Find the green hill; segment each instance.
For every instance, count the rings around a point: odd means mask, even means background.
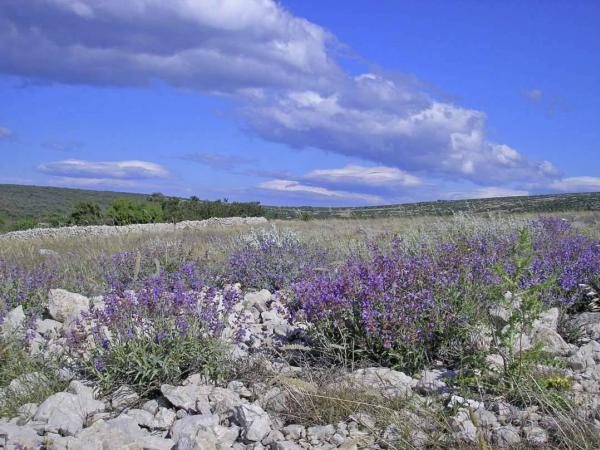
[[[361,218],[407,216],[432,216],[449,215],[460,212],[470,213],[474,214],[492,212],[522,213],[533,212],[600,211],[600,192],[593,193],[582,193],[543,195],[516,197],[504,197],[480,199],[423,202],[406,204],[360,207],[333,207],[329,208],[317,207],[267,207],[272,217],[292,219],[305,217],[320,218]]]
[[[51,214],[68,215],[72,210],[74,205],[81,201],[87,201],[97,203],[103,208],[108,208],[114,199],[124,197],[146,198],[146,195],[117,192],[75,189],[5,184],[0,184],[0,214],[8,223],[31,217],[42,220]]]
[[[520,213],[527,212],[578,211],[592,210],[600,211],[600,192],[582,193],[480,199],[424,202],[407,204],[361,207],[277,207],[269,206],[265,207],[267,214],[270,218],[292,219],[305,218],[356,218],[437,215],[447,215],[459,212],[477,213],[494,212]],[[19,185],[0,185],[0,214],[9,224],[31,216],[42,221],[51,214],[68,215],[76,203],[82,201],[98,203],[103,209],[108,208],[114,199],[123,197],[146,198],[149,195],[117,192]]]

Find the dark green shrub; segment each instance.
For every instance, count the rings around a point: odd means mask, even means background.
[[[115,225],[122,225],[146,223],[154,223],[159,222],[163,219],[162,209],[159,204],[127,198],[115,199],[107,212],[108,217],[110,217]]]
[[[71,220],[75,225],[93,225],[102,223],[103,215],[100,207],[97,203],[89,202],[80,202],[75,205],[73,212],[69,215]]]
[[[305,221],[309,221],[313,219],[313,215],[306,211],[304,211],[301,213],[300,220]]]
[[[37,227],[38,225],[38,220],[32,217],[28,217],[18,220],[19,221],[13,223],[11,227],[11,229],[15,231],[31,229]]]

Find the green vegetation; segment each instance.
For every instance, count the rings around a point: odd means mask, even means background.
[[[315,221],[281,221],[249,228],[220,227],[152,233],[46,239],[6,240],[0,248],[0,311],[22,305],[27,316],[40,315],[49,288],[58,286],[90,296],[114,291],[114,309],[93,311],[92,322],[81,323],[68,340],[78,356],[76,370],[108,394],[124,385],[132,386],[145,399],[155,396],[161,383],[178,384],[191,373],[201,373],[223,387],[230,380],[241,381],[261,394],[275,388],[282,394],[263,407],[270,413],[285,396],[285,410],[280,413],[288,423],[308,426],[360,422],[359,448],[371,448],[375,442],[386,448],[449,448],[460,423],[471,421],[477,439],[452,448],[497,448],[498,427],[506,420],[520,432],[521,443],[511,448],[600,449],[600,435],[593,426],[595,410],[585,410],[590,401],[578,390],[578,374],[564,369],[567,363],[535,343],[534,323],[549,305],[574,303],[577,286],[568,284],[572,274],[576,281],[598,276],[600,213],[581,212],[549,217],[456,214],[450,217],[418,217]],[[271,298],[270,309],[321,327],[308,330],[305,340],[282,340],[283,345],[261,348],[250,357],[228,360],[226,343],[218,342],[233,315],[221,314],[223,304],[235,311],[248,287],[283,289]],[[346,382],[350,370],[376,366],[396,368],[418,379],[422,368],[431,369],[446,384],[411,388],[420,395],[406,397],[369,381],[365,384]],[[21,347],[0,350],[0,389],[22,374],[39,372],[48,377],[56,371],[30,357]],[[0,405],[12,417],[20,404],[38,402],[55,389],[53,381]],[[170,199],[157,194],[133,205],[159,207],[163,214],[199,200]],[[560,309],[558,333],[565,329],[576,343],[585,330],[571,329],[571,314]],[[524,435],[534,422],[543,428],[544,442],[537,447]],[[474,401],[482,403],[500,422],[491,426]],[[222,291],[233,282],[241,282],[242,290]],[[83,205],[75,209],[85,215],[96,207]],[[95,345],[81,353],[92,334]],[[57,252],[50,256],[40,256],[40,248]],[[524,348],[525,336],[530,336],[534,347]],[[103,324],[92,333],[88,323]],[[510,416],[495,411],[509,406]],[[197,310],[200,297],[207,309]],[[446,392],[459,397],[449,402]]]
[[[312,207],[308,206],[294,207],[266,207],[269,219],[302,219],[308,215],[315,219],[342,218],[351,219],[364,218],[435,216],[445,216],[461,213],[475,214],[496,212],[501,213],[535,213],[577,211],[600,211],[600,192],[589,193],[561,194],[462,200],[443,200],[405,204],[362,207]]]
[[[44,222],[52,215],[67,217],[72,211],[75,205],[81,202],[88,202],[98,204],[102,210],[107,209],[115,199],[125,197],[143,199],[147,197],[146,195],[117,192],[99,191],[50,187],[29,186],[4,184],[0,186],[0,215],[4,216],[7,226],[24,218],[29,217],[36,218],[38,222]]]
[[[102,218],[102,214],[101,207],[97,203],[89,202],[80,202],[76,204],[74,209],[70,216],[72,222],[76,225],[92,225],[101,222]]]
[[[67,383],[59,379],[58,370],[59,363],[55,359],[43,357],[41,353],[36,356],[31,356],[27,350],[27,346],[21,341],[0,336],[0,390],[5,390],[0,397],[0,417],[10,417],[16,415],[20,407],[27,403],[39,403],[51,395],[64,389]]]
[[[102,358],[98,358],[87,361],[90,376],[98,381],[104,392],[110,392],[124,384],[130,386],[141,394],[148,395],[159,390],[161,384],[168,383],[176,383],[194,373],[202,373],[210,379],[215,380],[222,378],[225,365],[224,346],[218,340],[211,338],[200,338],[190,334],[182,335],[174,326],[172,332],[161,335],[159,339],[153,336],[141,335],[132,340],[115,343],[107,350],[101,352]]]
[[[186,220],[200,220],[216,217],[244,216],[245,217],[266,215],[263,207],[257,202],[230,202],[226,199],[213,201],[201,200],[193,195],[189,200],[156,193],[150,195],[78,190],[72,189],[9,185],[0,185],[0,231],[8,231],[23,230],[36,227],[56,227],[72,225],[122,225],[142,223],[175,222]]]
[[[303,221],[332,218],[349,219],[397,217],[446,216],[458,213],[476,214],[483,213],[532,213],[582,211],[600,211],[600,192],[466,200],[424,202],[408,204],[361,207],[285,207],[263,206],[255,202],[230,202],[226,200],[204,201],[195,196],[185,199],[155,193],[151,195],[48,187],[12,185],[0,185],[0,230],[5,231],[30,228],[36,226],[62,226],[76,224],[113,223],[109,218],[97,216],[96,206],[105,213],[115,200],[124,198],[143,203],[148,202],[161,204],[162,220],[172,222],[187,220],[198,220],[214,217],[243,216],[265,216],[270,219],[299,219]]]
[[[258,202],[230,202],[226,199],[213,201],[200,201],[197,196],[193,196],[188,200],[175,197],[166,197],[153,194],[150,198],[151,201],[160,203],[163,213],[163,217],[165,221],[176,222],[187,220],[198,220],[207,219],[213,217],[232,217],[236,216],[247,217],[261,216],[265,214],[264,208]]]
[[[111,218],[114,225],[125,225],[143,223],[156,223],[162,221],[163,216],[160,204],[126,198],[114,200],[106,215]]]

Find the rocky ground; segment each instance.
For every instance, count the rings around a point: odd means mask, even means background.
[[[60,376],[69,383],[65,391],[51,395],[39,404],[22,404],[17,417],[0,418],[0,448],[7,449],[161,449],[264,449],[289,450],[301,449],[456,448],[481,447],[483,440],[499,448],[548,448],[560,422],[541,408],[534,406],[524,408],[482,393],[474,398],[464,397],[452,381],[459,374],[451,368],[437,365],[412,376],[388,368],[368,367],[329,374],[329,387],[317,383],[302,364],[281,356],[287,351],[301,352],[304,348],[299,343],[305,325],[300,322],[290,322],[280,298],[265,290],[247,293],[237,309],[247,316],[247,332],[232,346],[231,357],[239,367],[251,367],[252,376],[247,376],[248,369],[239,371],[240,377],[224,383],[212,383],[201,374],[193,374],[177,385],[162,384],[158,395],[143,399],[128,386],[120,386],[107,395],[66,366],[60,369]],[[543,314],[521,341],[522,348],[539,343],[561,364],[553,369],[569,380],[569,396],[579,405],[581,417],[590,421],[589,426],[600,428],[600,313],[583,312],[570,318],[570,324],[581,332],[578,344],[568,344],[558,332],[559,309],[553,308]],[[56,288],[49,293],[45,315],[37,320],[29,339],[29,352],[68,353],[67,340],[81,313],[102,306],[102,296],[91,299]],[[308,406],[301,399],[327,398],[331,384],[337,392],[344,389],[356,396],[345,401],[359,403],[366,392],[371,403],[364,413],[359,407],[345,419],[330,423],[312,424],[298,413],[298,407]],[[8,314],[2,326],[3,336],[18,334],[23,329],[25,317],[20,306]],[[43,382],[44,374],[28,373],[13,380],[0,396],[31,388],[32,384]],[[501,370],[502,357],[488,354],[486,363]],[[392,413],[377,414],[378,406],[396,404]],[[505,312],[500,308],[492,313],[499,322],[505,321]],[[485,336],[479,338],[481,347],[486,345]],[[223,338],[232,332],[226,329]]]
[[[18,240],[39,238],[100,236],[129,234],[132,233],[157,233],[187,230],[201,229],[212,226],[230,226],[264,224],[268,221],[263,217],[249,217],[245,218],[237,217],[232,217],[228,218],[214,218],[198,221],[182,221],[174,224],[170,223],[144,224],[136,224],[120,226],[99,225],[87,226],[74,226],[55,228],[36,228],[0,234],[0,240]]]

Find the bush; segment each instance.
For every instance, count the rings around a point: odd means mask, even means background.
[[[201,200],[197,197],[193,196],[188,200],[172,197],[163,197],[161,198],[155,197],[153,201],[160,201],[164,218],[171,222],[175,222],[185,220],[202,220],[214,217],[232,217],[236,216],[249,217],[264,216],[264,209],[258,202],[234,202],[230,203],[227,199],[213,201]]]
[[[126,198],[115,199],[106,214],[112,219],[115,225],[139,224],[160,222],[162,219],[162,210],[160,205],[155,203],[142,201]]]
[[[102,223],[103,217],[101,209],[99,205],[95,203],[91,202],[80,202],[75,205],[73,212],[69,215],[71,220],[75,225],[93,225]]]
[[[460,356],[460,348],[466,348],[474,324],[483,322],[488,306],[499,301],[505,281],[513,277],[519,290],[528,293],[527,300],[536,305],[573,302],[577,292],[577,284],[600,272],[600,247],[583,236],[578,235],[559,219],[546,219],[531,223],[532,243],[526,233],[499,239],[456,239],[451,243],[439,243],[416,250],[412,245],[404,247],[401,240],[395,238],[388,251],[373,245],[370,258],[363,260],[352,256],[336,273],[315,272],[296,283],[293,289],[296,300],[295,310],[312,322],[315,342],[327,352],[343,346],[346,357],[365,359],[410,371],[418,369],[433,359],[441,357],[451,363]],[[525,259],[514,259],[515,250],[523,251],[528,245],[532,249]]]
[[[141,394],[148,394],[158,390],[161,384],[177,382],[194,373],[202,373],[212,380],[222,379],[225,369],[225,356],[223,344],[217,339],[201,337],[189,331],[183,334],[178,331],[164,332],[160,335],[142,334],[126,341],[119,341],[110,345],[95,358],[87,368],[98,380],[104,392],[109,392],[124,384],[130,386]]]
[[[66,226],[72,224],[72,218],[56,213],[52,213],[54,214],[50,214],[44,218],[44,222],[53,228]]]
[[[327,264],[327,256],[325,252],[302,242],[296,234],[290,231],[284,231],[274,228],[255,230],[241,236],[236,244],[229,258],[229,276],[231,282],[239,282],[246,287],[274,290],[286,288],[292,283],[300,280],[304,274],[311,270],[322,268]]]
[[[531,229],[534,253],[530,277],[522,282],[524,287],[541,283],[555,276],[557,281],[551,288],[546,290],[544,297],[545,303],[561,306],[571,306],[578,298],[578,284],[583,283],[588,284],[600,275],[600,244],[591,241],[585,236],[577,232],[568,221],[555,217],[548,217],[532,222]]]
[[[484,268],[494,260],[487,252],[474,252],[472,259],[462,253],[467,250],[452,246],[441,247],[439,255],[425,253],[410,256],[401,247],[401,242],[396,240],[388,252],[372,245],[372,255],[365,261],[352,258],[335,273],[314,273],[294,286],[297,312],[305,315],[313,325],[313,334],[321,348],[342,348],[352,353],[351,359],[364,359],[411,371],[418,369],[431,360],[445,339],[458,339],[479,310],[471,305],[478,304],[485,295],[484,282],[488,280]]]
[[[43,305],[48,293],[49,289],[53,288],[59,279],[60,275],[56,268],[51,262],[39,264],[31,268],[22,267],[11,261],[0,259],[0,323],[6,312],[13,308],[22,305],[26,313],[41,313],[44,307]]]
[[[222,294],[207,286],[199,286],[182,271],[169,276],[149,277],[137,291],[114,291],[105,296],[105,306],[101,309],[92,311],[91,316],[83,319],[71,341],[74,350],[83,354],[81,361],[83,370],[99,381],[105,390],[117,387],[121,384],[131,385],[141,393],[156,390],[162,383],[174,383],[192,373],[201,372],[214,379],[221,377],[224,371],[225,348],[217,341],[227,326],[234,307],[242,298],[234,288],[225,289]],[[90,338],[95,344],[93,352],[86,351]],[[87,321],[94,320],[95,325],[91,330]]]
[[[19,220],[13,223],[11,227],[11,230],[16,231],[25,230],[35,228],[38,226],[38,220],[32,217],[28,217]]]

